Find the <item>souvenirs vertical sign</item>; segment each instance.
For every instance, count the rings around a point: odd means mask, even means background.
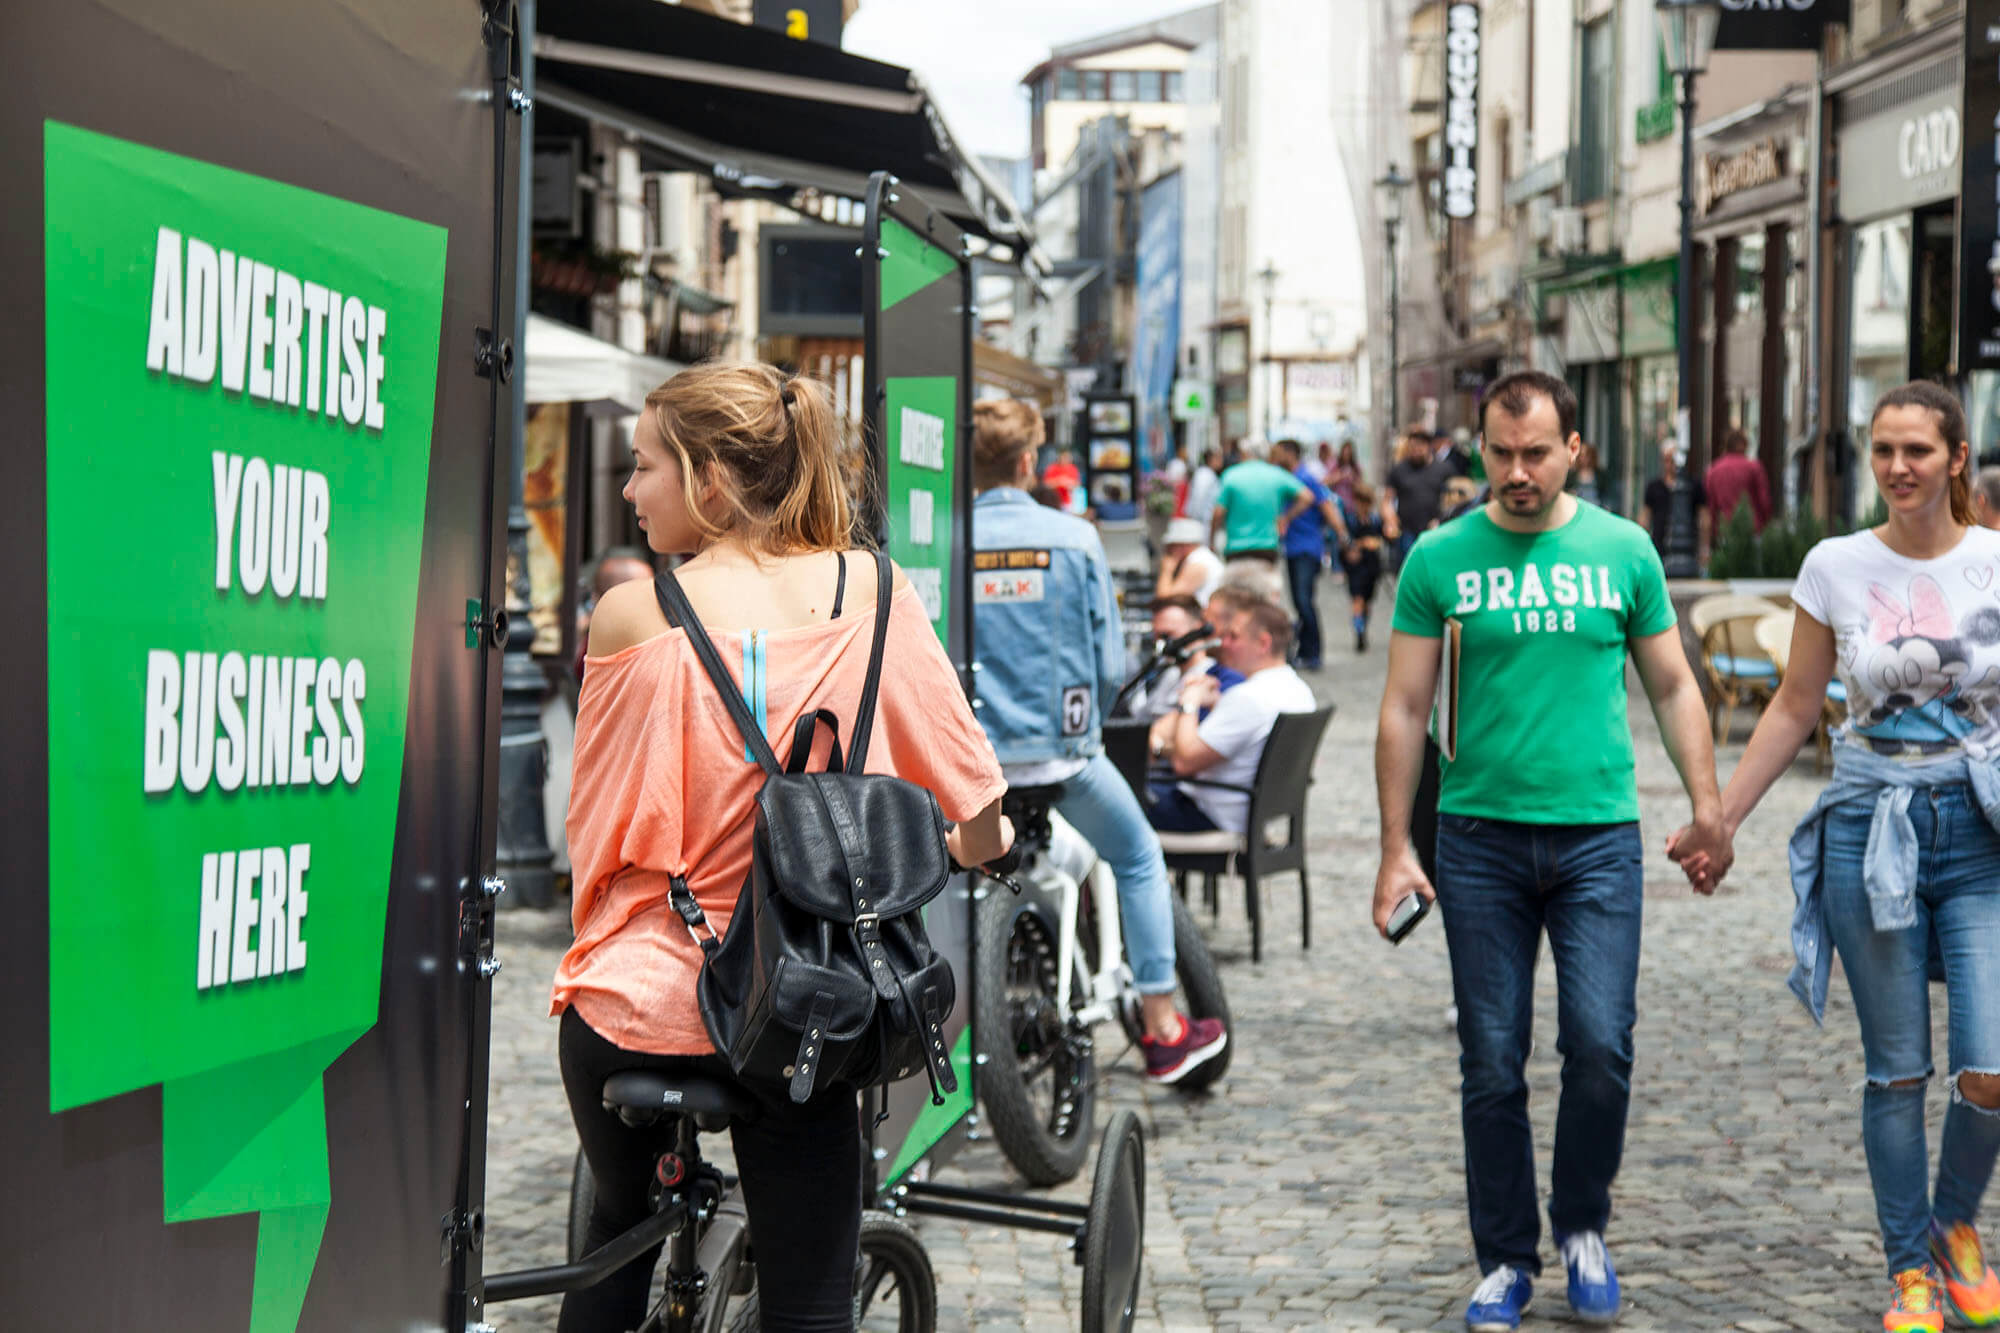
[[[1478,5],[1467,0],[1454,0],[1445,11],[1445,102],[1444,157],[1441,191],[1445,216],[1457,220],[1470,220],[1477,210],[1480,135],[1479,92],[1481,60],[1481,17]]]
[[[377,1020],[391,855],[396,829],[438,365],[447,235],[438,226],[51,121],[44,131],[47,445],[49,1110],[55,1113],[162,1084],[164,1220],[260,1214],[253,1284],[241,1297],[255,1333],[296,1326],[332,1202],[323,1071]]]

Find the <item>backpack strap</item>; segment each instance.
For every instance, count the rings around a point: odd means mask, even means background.
[[[877,570],[877,598],[869,663],[852,733],[846,771],[855,775],[863,772],[872,729],[890,613],[890,605],[893,588],[893,568],[888,556],[876,550],[873,554]]]
[[[719,939],[713,927],[707,920],[684,877],[676,875],[670,877],[668,901],[670,905],[683,920],[690,934],[706,956],[713,956],[719,947]]]
[[[794,728],[792,747],[786,769],[788,773],[796,775],[805,773],[818,723],[824,722],[834,736],[826,772],[842,771],[844,764],[839,737],[839,721],[836,715],[828,709],[818,708],[802,714]]]
[[[656,597],[669,623],[682,629],[741,734],[751,754],[768,775],[777,776],[782,770],[763,732],[753,717],[738,685],[730,675],[672,572],[664,569],[655,578]]]

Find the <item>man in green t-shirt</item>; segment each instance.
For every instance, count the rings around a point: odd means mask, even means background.
[[[1440,903],[1452,967],[1462,1054],[1462,1113],[1471,1229],[1483,1278],[1465,1315],[1472,1330],[1514,1329],[1540,1271],[1536,1172],[1525,1081],[1536,955],[1545,930],[1557,968],[1559,1049],[1564,1056],[1549,1209],[1574,1311],[1588,1322],[1609,1322],[1619,1312],[1618,1284],[1603,1242],[1628,1111],[1641,920],[1643,858],[1624,666],[1632,658],[1693,806],[1693,839],[1719,863],[1696,887],[1711,892],[1732,856],[1721,822],[1712,746],[1701,694],[1682,647],[1659,559],[1641,528],[1563,491],[1579,446],[1575,397],[1561,379],[1527,370],[1496,381],[1481,406],[1481,446],[1494,497],[1483,508],[1425,534],[1409,554],[1399,581],[1376,757],[1381,814],[1381,858],[1373,904],[1378,931],[1412,892]],[[1441,767],[1435,891],[1410,844],[1409,818],[1440,670],[1441,644],[1457,636],[1455,747]]]
[[[1211,545],[1225,556],[1225,582],[1253,588],[1264,598],[1283,607],[1286,596],[1281,549],[1288,524],[1312,505],[1312,491],[1288,471],[1264,459],[1261,446],[1246,446],[1247,458],[1224,471],[1211,520],[1211,529],[1217,538]]]

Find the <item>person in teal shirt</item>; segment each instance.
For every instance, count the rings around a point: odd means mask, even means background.
[[[1297,476],[1263,458],[1264,445],[1246,446],[1246,458],[1224,471],[1210,525],[1216,539],[1210,544],[1225,556],[1225,583],[1240,584],[1281,607],[1285,602],[1281,547],[1289,523],[1313,504],[1313,493]]]

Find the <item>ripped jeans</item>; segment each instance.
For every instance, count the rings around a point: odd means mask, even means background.
[[[1864,1046],[1867,1082],[1863,1100],[1863,1137],[1890,1274],[1928,1262],[1927,1227],[1932,1216],[1945,1225],[1974,1220],[2000,1150],[2000,1112],[1982,1110],[1960,1096],[1955,1081],[1960,1072],[2000,1073],[2000,836],[1986,823],[1965,783],[1918,790],[1908,810],[1918,841],[1916,927],[1886,932],[1874,930],[1861,870],[1873,806],[1857,803],[1828,810],[1824,829],[1823,880],[1828,928],[1853,995]],[[1927,965],[1933,931],[1943,960],[1949,1005],[1948,1058],[1953,1084],[1934,1191],[1930,1191],[1924,1102],[1927,1082],[1934,1072]]]

